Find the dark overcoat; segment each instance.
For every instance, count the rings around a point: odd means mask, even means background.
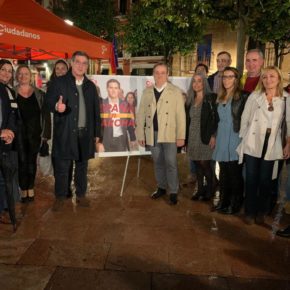
[[[2,129],[9,129],[13,131],[16,135],[16,133],[15,115],[11,108],[10,103],[9,97],[4,84],[0,83],[0,97],[1,105],[2,123],[0,129],[0,134]],[[4,141],[0,140],[0,152],[7,151],[11,149],[12,144],[10,144],[6,145]]]
[[[84,137],[81,148],[79,148],[78,139],[78,126],[79,104],[79,94],[76,85],[76,81],[70,69],[67,74],[56,79],[50,83],[46,96],[45,101],[50,111],[54,113],[53,132],[53,137],[52,156],[56,158],[75,160],[79,160],[81,151],[82,160],[87,160],[94,157],[95,149],[95,139],[101,137],[101,125],[99,101],[96,86],[85,75],[83,81],[82,88],[85,102],[86,122]],[[63,97],[63,101],[66,105],[66,110],[62,113],[58,113],[56,110],[56,104],[61,96]]]

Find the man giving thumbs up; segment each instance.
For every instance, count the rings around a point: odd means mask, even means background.
[[[68,191],[69,175],[69,170],[72,160],[75,164],[74,183],[75,183],[77,200],[78,204],[85,207],[89,206],[89,200],[85,198],[87,187],[87,175],[88,159],[93,158],[95,151],[95,145],[98,141],[101,133],[101,124],[99,103],[99,99],[96,87],[85,75],[88,68],[89,56],[84,52],[78,51],[73,54],[71,64],[71,68],[66,75],[56,78],[49,87],[46,97],[46,102],[50,110],[54,115],[53,141],[52,154],[54,161],[55,195],[56,199],[52,209],[56,211],[60,209],[66,199]]]
[[[63,102],[63,96],[60,96],[58,101],[56,105],[56,111],[60,113],[62,113],[66,110],[66,106]]]

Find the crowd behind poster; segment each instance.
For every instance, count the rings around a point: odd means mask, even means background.
[[[97,156],[104,157],[117,156],[140,155],[150,154],[150,151],[146,151],[146,149],[138,145],[135,129],[136,116],[140,102],[143,90],[147,87],[153,86],[154,82],[153,77],[149,76],[126,76],[104,75],[91,75],[90,78],[95,84],[99,93],[100,99],[100,105],[102,125],[102,139],[97,149]],[[175,85],[179,87],[186,96],[186,93],[190,84],[190,78],[184,77],[170,77],[169,80]]]

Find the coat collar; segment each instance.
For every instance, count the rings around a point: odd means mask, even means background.
[[[70,68],[66,75],[68,77],[72,83],[76,84],[76,80],[72,73],[72,72],[71,68]],[[87,83],[89,80],[86,75],[84,75],[83,84]]]

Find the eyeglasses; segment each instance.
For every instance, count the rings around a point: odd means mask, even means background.
[[[268,105],[268,111],[272,112],[273,111],[274,111],[273,103],[271,102],[269,102]]]
[[[235,75],[230,75],[226,76],[228,75],[223,75],[222,77],[223,81],[225,79],[231,79],[235,78]]]

